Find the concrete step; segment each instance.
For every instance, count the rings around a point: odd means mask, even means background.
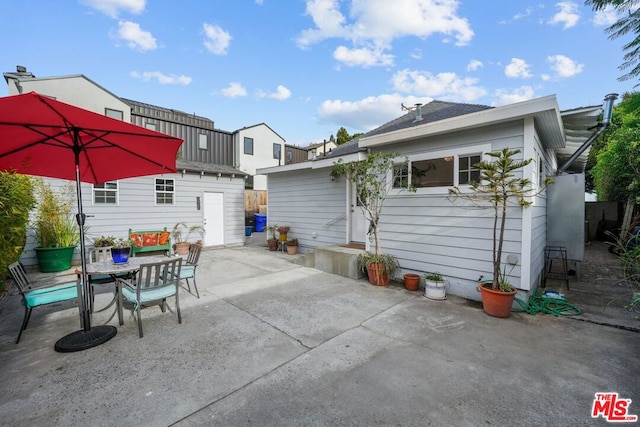
[[[357,258],[360,253],[364,252],[363,250],[350,248],[339,246],[329,246],[315,249],[315,268],[326,272],[336,274],[354,279],[359,279],[364,277],[363,272],[357,267]]]

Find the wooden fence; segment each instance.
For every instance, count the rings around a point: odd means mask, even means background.
[[[244,196],[245,214],[260,213],[266,213],[265,209],[267,204],[267,192],[263,190],[245,190]]]

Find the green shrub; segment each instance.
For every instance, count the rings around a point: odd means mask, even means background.
[[[47,248],[75,246],[79,241],[79,228],[73,214],[73,209],[75,200],[73,183],[69,183],[57,192],[53,190],[49,184],[44,182],[42,179],[38,179],[36,185],[36,189],[38,196],[38,203],[35,221],[34,220],[35,237],[38,247]]]
[[[26,243],[26,230],[29,220],[29,213],[35,205],[34,186],[33,180],[29,176],[17,174],[10,172],[0,172],[0,226],[3,232],[3,237],[0,241],[0,279],[0,291],[3,287],[9,264],[18,261]]]

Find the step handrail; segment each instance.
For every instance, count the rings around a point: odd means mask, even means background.
[[[327,227],[334,224],[335,223],[341,220],[346,218],[346,213],[344,213],[342,214],[325,224],[325,227]]]

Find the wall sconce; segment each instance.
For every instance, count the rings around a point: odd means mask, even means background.
[[[217,173],[217,179],[218,181],[221,176],[221,173]]]
[[[335,182],[337,179],[337,175],[332,171],[330,174],[330,181]]]
[[[182,177],[184,177],[185,173],[186,175],[186,170],[183,169],[181,172]]]
[[[235,178],[235,174],[233,174],[230,176],[230,180],[234,179]]]
[[[200,176],[201,177],[205,175],[205,172],[203,171],[201,171]]]

